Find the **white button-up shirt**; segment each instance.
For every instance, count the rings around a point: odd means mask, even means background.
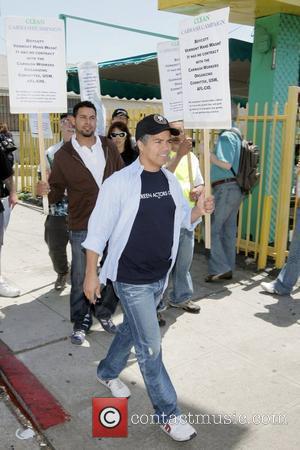
[[[105,163],[105,158],[101,142],[99,137],[95,135],[96,139],[96,143],[90,148],[86,146],[80,146],[74,134],[71,141],[74,148],[78,153],[83,161],[85,165],[92,174],[99,188],[101,187],[106,161]]]
[[[117,276],[119,260],[127,243],[140,205],[141,187],[141,174],[144,169],[140,162],[139,157],[132,164],[117,172],[104,181],[94,209],[90,217],[88,225],[88,232],[86,240],[82,244],[83,247],[93,251],[101,256],[108,240],[108,253],[100,273],[100,282],[106,284],[107,278],[114,282]],[[175,262],[178,248],[180,230],[181,226],[191,230],[201,221],[201,218],[191,225],[191,209],[183,195],[181,187],[175,176],[169,171],[163,168],[161,169],[168,179],[170,191],[176,207],[174,220],[173,243],[171,254],[172,263],[168,273],[169,274]],[[165,287],[167,286],[167,277]]]

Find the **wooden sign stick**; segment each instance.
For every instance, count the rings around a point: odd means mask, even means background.
[[[190,189],[191,191],[194,187],[194,179],[192,169],[191,155],[191,151],[189,151],[188,155],[187,153],[188,171],[190,187]],[[188,135],[192,140],[192,130],[190,130],[188,131]]]
[[[204,170],[205,192],[205,198],[211,195],[210,169],[210,160],[209,137],[209,130],[204,128]],[[211,217],[208,213],[205,216],[205,247],[210,250],[211,247]]]
[[[39,150],[40,162],[41,176],[41,180],[45,182],[47,182],[46,162],[45,157],[44,135],[43,128],[42,115],[43,114],[39,113],[37,114],[38,118],[38,128]],[[48,196],[44,194],[43,199],[43,210],[45,215],[48,215],[49,211]]]

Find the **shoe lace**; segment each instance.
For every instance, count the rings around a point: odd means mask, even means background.
[[[111,319],[101,319],[101,323],[106,326],[110,326],[108,327],[113,328],[115,326]]]
[[[116,387],[121,389],[123,388],[123,384],[119,378],[117,378],[113,380],[110,381],[113,381],[116,386]]]
[[[86,333],[82,330],[78,330],[74,332],[73,335],[73,336],[80,337],[84,336],[85,334]]]

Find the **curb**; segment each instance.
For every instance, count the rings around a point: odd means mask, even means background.
[[[21,406],[28,415],[33,424],[40,430],[45,430],[49,428],[63,423],[70,420],[71,416],[63,408],[53,396],[30,371],[13,353],[7,345],[0,340],[0,375]]]

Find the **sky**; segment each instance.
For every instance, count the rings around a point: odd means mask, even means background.
[[[6,54],[4,27],[4,17],[9,16],[56,17],[60,14],[65,14],[148,31],[173,36],[178,36],[178,23],[187,16],[157,10],[157,0],[89,0],[85,2],[76,0],[0,0],[0,54]],[[144,35],[87,23],[80,21],[67,19],[67,63],[76,65],[81,62],[88,61],[102,62],[132,56],[155,52],[157,43],[164,40],[160,38],[150,37]],[[230,24],[230,37],[253,42],[252,27],[235,24]]]

